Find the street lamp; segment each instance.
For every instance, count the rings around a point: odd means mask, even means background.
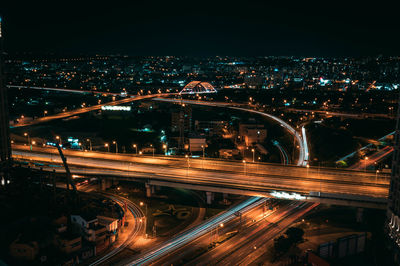
[[[85,140],[89,142],[90,151],[92,151],[92,143],[90,139],[88,138]]]
[[[218,226],[217,224],[216,231],[216,235],[217,239],[216,239],[218,242],[219,235],[218,228],[223,228],[224,226],[223,222],[222,224],[221,222]]]
[[[251,150],[253,154],[253,164],[255,161],[255,150],[253,147],[252,150]]]
[[[378,173],[381,171],[377,170],[376,170],[376,180],[378,175]]]
[[[368,157],[365,157],[364,161],[365,163],[365,171],[366,173],[367,165]]]
[[[138,148],[136,144],[133,144],[133,148],[137,149],[136,150],[136,155],[138,155]]]
[[[110,151],[109,144],[107,143],[104,144],[104,145],[107,149],[109,153]]]
[[[113,141],[112,143],[115,144],[116,148],[116,153],[118,153],[118,146],[117,141]]]
[[[163,147],[165,151],[165,155],[167,155],[167,145],[165,144],[164,143]]]
[[[46,110],[44,110],[44,116],[49,112]]]
[[[145,204],[145,218],[144,216],[145,220],[145,224],[144,229],[145,227],[145,232],[147,232],[147,208],[147,204],[141,201],[140,204],[140,205],[142,208]],[[147,237],[147,233],[146,234],[146,239]]]
[[[190,160],[189,162],[190,159],[189,154],[188,156],[186,153],[185,158],[187,158],[187,178],[188,176],[190,164]]]
[[[58,139],[59,144],[61,144],[61,140],[60,136],[56,136],[57,141]]]
[[[244,165],[244,175],[246,175],[246,161],[244,160],[242,161]]]
[[[150,144],[151,148],[152,146],[153,158],[154,156],[154,149],[153,144]]]
[[[29,146],[30,144],[30,137],[28,133],[26,132],[25,131],[24,136],[28,137],[27,138],[27,142]]]
[[[147,204],[141,201],[140,204],[141,207],[145,206],[145,217],[147,217]]]

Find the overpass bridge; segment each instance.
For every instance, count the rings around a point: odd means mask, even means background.
[[[25,127],[47,122],[54,120],[65,118],[93,111],[100,110],[104,106],[115,106],[121,104],[126,104],[131,102],[154,98],[155,97],[164,97],[176,94],[172,93],[162,93],[160,94],[153,94],[138,96],[132,96],[128,97],[118,100],[104,103],[87,107],[80,108],[69,111],[59,113],[42,117],[32,120],[26,121],[22,120],[17,124],[15,124],[11,127]]]
[[[206,191],[208,193],[216,192],[255,196],[283,198],[298,200],[321,202],[330,204],[345,205],[374,208],[386,208],[390,176],[386,174],[378,174],[369,172],[345,170],[332,168],[322,168],[290,166],[262,163],[253,163],[212,159],[159,156],[138,156],[131,154],[117,154],[97,152],[87,152],[71,150],[63,150],[72,171],[75,174],[95,175],[133,181],[141,181],[146,183],[146,187],[150,190],[152,186],[167,186]],[[34,147],[31,152],[28,146],[13,145],[13,156],[15,160],[38,162],[44,170],[64,171],[61,167],[55,166],[62,163],[54,147]]]

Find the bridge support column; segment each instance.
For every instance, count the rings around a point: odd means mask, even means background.
[[[153,190],[151,185],[147,183],[145,184],[146,190],[146,197],[151,197],[152,195],[152,190]]]
[[[207,204],[212,204],[212,202],[214,198],[214,193],[212,192],[206,192],[206,200]]]
[[[102,180],[101,178],[101,190],[104,191],[108,188],[111,187],[112,183],[112,181],[103,178]]]
[[[231,204],[230,203],[227,198],[228,198],[228,193],[223,193],[223,204],[227,205]]]

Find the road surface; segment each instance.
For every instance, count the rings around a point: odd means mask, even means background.
[[[142,156],[136,156],[129,154],[119,154],[92,152],[85,152],[69,150],[63,150],[69,165],[74,168],[75,174],[79,168],[81,173],[108,174],[114,173],[127,178],[139,178],[216,187],[225,187],[262,192],[273,190],[294,191],[308,194],[310,191],[329,193],[335,193],[370,196],[371,197],[386,198],[388,193],[389,181],[389,175],[382,174],[377,179],[374,172],[354,171],[331,168],[308,168],[293,166],[288,166],[260,163],[244,163],[236,161],[212,160],[189,158],[177,158]],[[30,152],[28,146],[21,146],[13,145],[13,157],[20,160],[45,162],[47,165],[60,164],[61,160],[55,148],[34,147]]]
[[[136,96],[114,101],[108,102],[102,104],[81,108],[52,115],[46,116],[29,121],[21,120],[21,122],[13,125],[13,127],[23,127],[30,126],[51,121],[53,120],[65,118],[97,110],[100,110],[102,106],[112,105],[113,106],[127,103],[140,100],[149,99],[155,97],[165,96],[171,94],[156,94],[140,96]]]
[[[363,159],[351,166],[347,169],[360,170],[365,170],[373,166],[380,161],[391,155],[394,150],[395,149],[391,146],[385,146],[385,147]]]

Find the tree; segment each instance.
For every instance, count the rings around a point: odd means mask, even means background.
[[[288,251],[292,244],[288,238],[282,235],[279,237],[274,239],[274,248],[277,254],[283,254]]]
[[[285,233],[287,236],[291,243],[298,243],[303,240],[304,231],[300,228],[295,227],[291,227],[287,229]]]

